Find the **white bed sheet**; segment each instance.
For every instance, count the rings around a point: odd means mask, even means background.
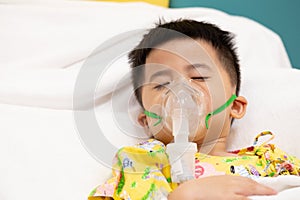
[[[74,125],[73,114],[71,110],[58,110],[35,107],[27,107],[15,105],[0,104],[1,137],[0,144],[0,154],[1,158],[0,173],[0,200],[37,199],[51,200],[56,199],[85,199],[92,188],[100,182],[105,180],[110,174],[110,169],[102,165],[92,158],[81,143],[78,136]]]

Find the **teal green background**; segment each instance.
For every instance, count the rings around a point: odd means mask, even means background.
[[[292,66],[296,68],[300,69],[300,58],[299,54],[300,50],[300,0],[170,0],[170,8],[193,7],[203,7],[214,8],[235,15],[244,16],[252,19],[262,24],[277,33],[281,38],[284,44],[290,59]]]

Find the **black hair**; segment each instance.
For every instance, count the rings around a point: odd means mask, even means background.
[[[131,75],[136,97],[141,106],[143,107],[141,90],[144,80],[144,67],[140,67],[145,64],[148,54],[156,47],[169,41],[182,38],[185,36],[194,39],[199,39],[204,41],[211,45],[216,50],[219,59],[230,78],[231,84],[236,87],[236,96],[239,92],[241,79],[239,62],[233,40],[233,34],[229,32],[220,29],[220,28],[213,24],[186,19],[180,19],[178,20],[162,24],[161,19],[158,24],[146,34],[145,34],[140,42],[129,54],[129,63],[132,69],[139,67],[139,70],[133,70]],[[171,34],[180,32],[182,34]],[[165,31],[167,30],[173,30],[171,31]]]

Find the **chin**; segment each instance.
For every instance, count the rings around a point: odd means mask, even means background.
[[[160,141],[166,145],[174,141],[174,136],[173,138],[172,134],[159,133],[155,135],[154,138]]]
[[[190,135],[189,137],[189,141],[194,142],[199,144],[203,142],[205,138],[206,134],[207,133],[199,133],[199,132],[195,135]]]

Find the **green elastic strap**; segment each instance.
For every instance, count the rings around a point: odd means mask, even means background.
[[[162,117],[154,113],[150,112],[146,110],[145,109],[144,113],[146,116],[157,119],[159,120],[153,125],[156,126],[160,123],[161,123],[162,119]]]
[[[207,114],[205,121],[205,124],[207,129],[209,128],[208,123],[208,121],[212,115],[215,115],[221,112],[229,106],[237,97],[234,93],[227,102],[218,108],[214,111]]]

